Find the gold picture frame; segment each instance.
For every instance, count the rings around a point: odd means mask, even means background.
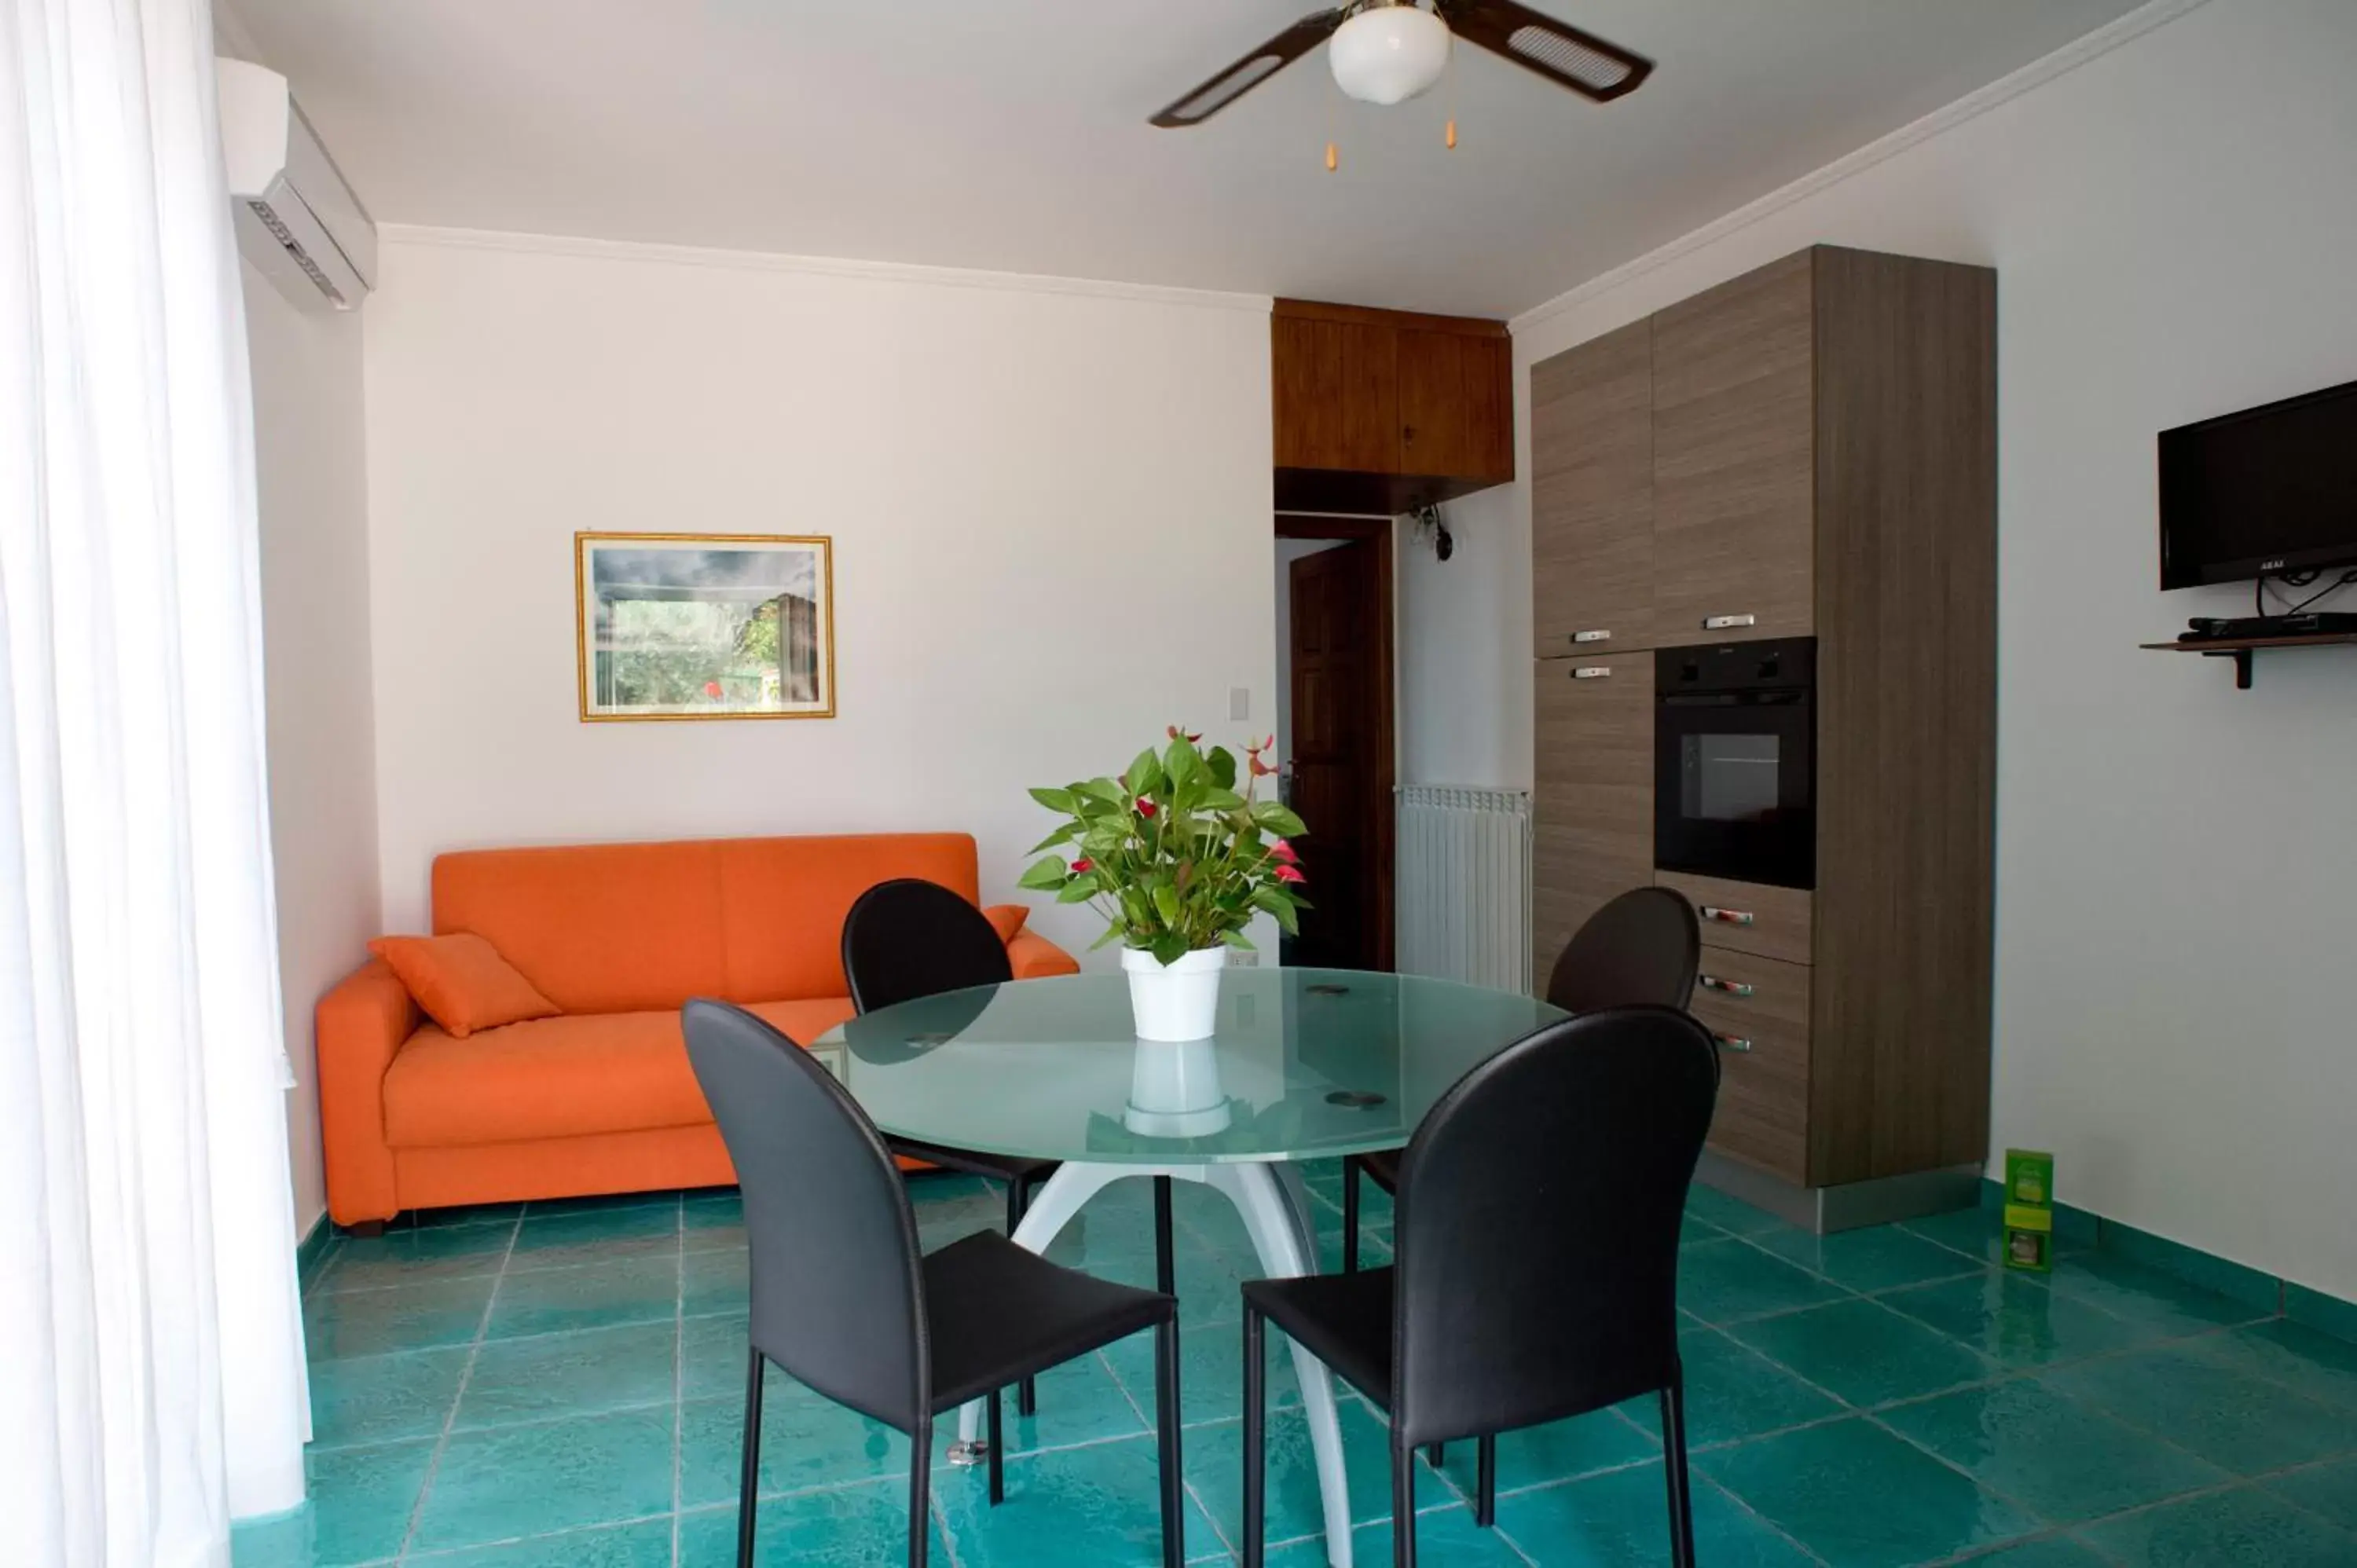
[[[580,719],[586,723],[833,718],[836,712],[832,536],[584,532],[575,534],[577,701]]]

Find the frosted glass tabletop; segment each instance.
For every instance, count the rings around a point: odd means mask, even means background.
[[[1209,1040],[1174,1045],[1135,1037],[1125,976],[1109,972],[1016,982],[931,996],[877,1010],[826,1034],[811,1047],[888,1134],[975,1151],[1066,1161],[1138,1164],[1286,1160],[1377,1151],[1405,1145],[1429,1107],[1467,1071],[1516,1039],[1566,1015],[1527,996],[1432,979],[1355,971],[1236,968],[1223,974],[1217,1034]]]

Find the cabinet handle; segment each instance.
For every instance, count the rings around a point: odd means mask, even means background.
[[[1697,983],[1704,989],[1738,998],[1748,998],[1755,995],[1755,986],[1750,983],[1705,974],[1697,976]]]
[[[1753,1041],[1749,1038],[1713,1031],[1712,1039],[1723,1050],[1748,1054],[1753,1051]]]
[[[1757,622],[1757,615],[1750,613],[1742,613],[1706,617],[1702,623],[1703,628],[1716,630],[1754,627]]]
[[[1702,905],[1699,910],[1701,918],[1709,921],[1738,926],[1749,927],[1756,924],[1756,916],[1753,912],[1707,905]]]
[[[1609,677],[1611,673],[1611,667],[1608,665],[1576,666],[1571,672],[1571,678],[1577,681],[1595,680]]]
[[[1596,643],[1609,640],[1612,635],[1610,629],[1590,629],[1576,631],[1572,634],[1571,640],[1575,645]]]

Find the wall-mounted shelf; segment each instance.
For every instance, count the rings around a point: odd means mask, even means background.
[[[2265,649],[2291,649],[2357,644],[2357,633],[2326,633],[2299,636],[2266,638],[2181,640],[2139,645],[2147,650],[2191,652],[2216,658],[2231,658],[2234,663],[2237,690],[2249,690],[2252,685],[2252,665],[2254,651]]]

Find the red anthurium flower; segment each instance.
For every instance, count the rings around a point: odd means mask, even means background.
[[[1173,725],[1167,727],[1166,733],[1168,739],[1176,740],[1183,737],[1191,744],[1200,743],[1202,737],[1200,732],[1185,732],[1178,726]]]
[[[1286,841],[1280,838],[1274,842],[1268,853],[1271,858],[1287,865],[1297,865],[1298,861],[1297,854]]]
[[[1158,809],[1151,800],[1141,799],[1136,801],[1136,810],[1141,816],[1149,819],[1155,818]]]
[[[1273,775],[1278,770],[1263,762],[1257,751],[1254,751],[1249,755],[1248,763],[1250,776],[1257,778]]]
[[[1075,875],[1084,874],[1093,868],[1093,863],[1092,859],[1084,857],[1073,860],[1070,865],[1071,872]]]
[[[1280,864],[1275,869],[1275,875],[1279,881],[1287,884],[1297,884],[1304,883],[1308,880],[1306,876],[1297,866],[1287,864]]]
[[[724,693],[724,690],[720,682],[716,680],[707,682],[704,687],[704,693],[708,698],[719,699]]]

